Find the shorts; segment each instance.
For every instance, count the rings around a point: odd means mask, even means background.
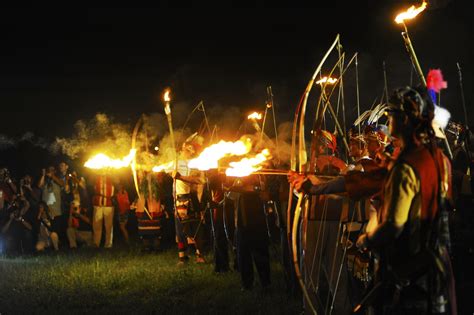
[[[127,223],[129,216],[130,211],[128,210],[123,213],[119,213],[119,223]]]

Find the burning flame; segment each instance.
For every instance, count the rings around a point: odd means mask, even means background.
[[[412,19],[418,15],[420,13],[426,9],[427,5],[427,4],[424,0],[420,7],[417,7],[417,8],[413,5],[406,11],[401,13],[396,16],[395,21],[398,24],[404,23],[404,20],[407,20]]]
[[[337,81],[337,79],[329,77],[325,77],[327,76],[324,77],[316,82],[316,84],[317,84],[321,85],[325,83],[330,84],[335,84]]]
[[[156,173],[163,171],[167,171],[174,169],[174,161],[171,161],[157,166],[154,166],[152,169],[153,172],[158,172]]]
[[[102,153],[96,155],[87,161],[85,162],[84,166],[88,168],[95,169],[99,169],[110,168],[117,169],[121,168],[128,167],[132,161],[136,153],[136,149],[131,149],[128,155],[121,159],[112,159],[106,155]]]
[[[202,153],[196,158],[189,161],[188,167],[195,169],[204,170],[208,170],[214,168],[218,168],[218,161],[224,157],[229,156],[236,155],[238,156],[243,155],[249,152],[251,148],[251,141],[248,137],[245,141],[240,140],[235,142],[227,142],[222,140],[216,144],[214,144],[204,149]]]
[[[268,149],[263,150],[253,158],[243,158],[242,160],[235,162],[231,162],[229,163],[231,167],[226,170],[226,175],[234,177],[242,177],[247,176],[254,172],[259,170],[263,167],[259,164],[261,164],[265,161],[270,157],[270,153]]]
[[[261,113],[253,112],[252,114],[248,115],[248,119],[262,120],[260,119],[262,119],[262,115]]]
[[[166,90],[163,96],[163,100],[166,102],[170,102],[171,101],[170,94],[170,90]]]

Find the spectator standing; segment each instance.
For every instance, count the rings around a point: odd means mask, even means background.
[[[113,225],[114,209],[112,199],[114,195],[114,186],[110,177],[106,173],[98,174],[94,187],[93,208],[93,227],[94,243],[96,247],[100,247],[102,236],[102,229],[105,224],[105,241],[104,248],[111,248],[113,240]]]
[[[42,171],[42,175],[39,181],[38,186],[42,191],[42,201],[44,201],[49,208],[52,220],[51,225],[51,229],[58,235],[65,234],[66,228],[66,223],[65,218],[63,215],[62,206],[61,191],[65,184],[56,174],[54,166],[50,166]]]

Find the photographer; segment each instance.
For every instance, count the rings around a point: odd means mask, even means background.
[[[12,196],[17,193],[17,188],[15,184],[11,178],[9,172],[9,170],[5,168],[1,168],[3,169],[0,169],[0,209],[3,209],[5,207],[5,203],[7,203],[11,202]]]
[[[46,202],[42,201],[38,205],[38,212],[35,218],[35,232],[37,236],[37,240],[35,248],[37,252],[41,252],[46,248],[53,246],[53,248],[56,252],[58,249],[58,234],[53,231],[52,224],[53,219],[52,216],[51,211]]]
[[[62,211],[62,202],[61,191],[65,184],[56,174],[54,166],[51,166],[46,169],[42,169],[42,175],[39,181],[38,186],[42,191],[42,199],[47,205],[51,211],[52,223],[52,229],[57,235],[61,235],[65,237],[66,231],[66,221]]]
[[[77,243],[79,242],[84,244],[89,247],[93,245],[92,226],[92,212],[90,207],[85,208],[76,202],[74,200],[70,205],[70,212],[68,220],[67,236],[68,238],[70,248],[73,249],[78,248]]]
[[[21,254],[32,253],[33,249],[33,238],[32,227],[33,219],[29,210],[30,206],[29,202],[21,194],[13,195],[12,201],[4,213],[5,217],[3,219],[4,224],[2,224],[1,233],[4,237],[6,241],[6,249],[7,253],[12,254],[23,253]]]
[[[41,200],[41,191],[36,187],[32,186],[32,178],[29,174],[25,174],[20,181],[19,185],[20,189],[20,194],[22,194],[30,204],[30,207],[35,210],[37,209],[38,204]]]

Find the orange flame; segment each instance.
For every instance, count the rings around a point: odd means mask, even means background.
[[[250,119],[261,120],[262,118],[262,114],[257,112],[253,112],[252,114],[248,115],[248,119]]]
[[[166,90],[163,96],[163,100],[166,102],[170,102],[171,101],[170,94],[170,90]]]
[[[253,158],[243,158],[242,160],[235,162],[231,162],[229,163],[231,167],[226,170],[226,175],[234,177],[242,177],[250,175],[250,174],[259,170],[263,167],[260,165],[270,157],[270,153],[268,149],[263,150]]]
[[[196,158],[189,161],[188,167],[201,170],[206,170],[218,168],[218,161],[223,158],[227,156],[238,156],[243,155],[249,152],[251,148],[251,141],[248,137],[245,141],[241,140],[234,142],[227,142],[222,140],[218,143],[210,146],[204,149],[202,153]]]
[[[316,82],[316,84],[317,84],[321,85],[325,83],[330,84],[335,84],[337,81],[337,79],[329,77],[325,77],[327,76],[324,77]]]
[[[413,5],[408,9],[404,12],[401,13],[396,16],[395,21],[398,24],[404,23],[405,20],[413,19],[415,17],[420,13],[426,9],[427,5],[427,4],[424,0],[423,3],[418,7],[417,8]]]
[[[85,162],[84,166],[88,168],[95,169],[103,169],[108,168],[117,169],[121,168],[128,167],[132,161],[136,153],[136,149],[131,149],[128,155],[121,159],[113,159],[102,153],[96,155],[87,161]]]
[[[174,164],[176,163],[173,161],[169,161],[171,162],[164,163],[160,165],[152,167],[152,171],[158,173],[162,171],[170,171],[174,169]]]

